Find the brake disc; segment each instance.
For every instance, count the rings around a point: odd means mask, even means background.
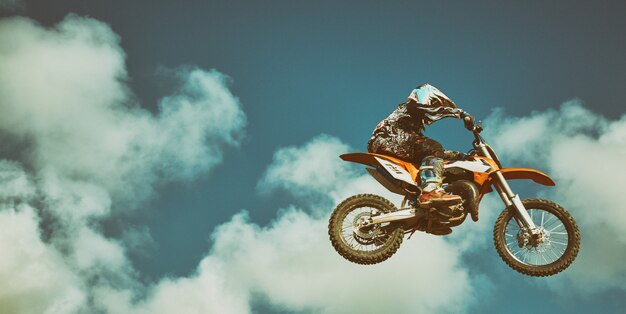
[[[360,227],[364,224],[364,220],[370,219],[370,213],[364,212],[356,216],[353,222],[353,232],[355,240],[359,243],[365,245],[373,243],[375,238],[381,234],[380,224],[370,224],[364,227]]]

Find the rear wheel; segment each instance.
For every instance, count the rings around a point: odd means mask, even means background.
[[[513,211],[507,209],[502,212],[498,218],[494,227],[494,243],[497,251],[503,260],[512,268],[521,273],[531,276],[550,276],[560,272],[568,267],[577,256],[580,244],[580,235],[579,230],[574,220],[567,211],[557,204],[543,199],[528,199],[522,201],[530,216],[540,232],[539,236],[533,238],[521,231],[515,220]]]
[[[365,228],[358,227],[362,221],[367,219],[374,213],[388,213],[398,210],[389,200],[379,196],[370,194],[359,194],[345,200],[337,206],[330,217],[329,226],[329,236],[332,244],[336,251],[347,260],[359,264],[374,264],[382,262],[392,256],[398,249],[403,239],[404,231],[400,225],[388,223],[371,225]]]

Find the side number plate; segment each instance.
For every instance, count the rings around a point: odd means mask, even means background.
[[[397,179],[408,183],[413,185],[417,185],[413,179],[410,174],[406,170],[399,166],[387,160],[378,157],[374,157],[393,177]]]

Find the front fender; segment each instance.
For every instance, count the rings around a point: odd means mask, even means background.
[[[499,170],[502,174],[506,180],[525,179],[529,179],[539,184],[546,186],[554,186],[556,185],[552,178],[551,178],[546,174],[540,171],[534,169],[528,168],[504,168]],[[487,179],[483,184],[480,191],[481,196],[492,191],[491,185],[495,172],[492,172]]]
[[[555,181],[546,174],[540,171],[534,169],[528,168],[504,168],[500,170],[503,175],[505,179],[509,180],[516,179],[529,179],[539,184],[547,186],[555,186]]]

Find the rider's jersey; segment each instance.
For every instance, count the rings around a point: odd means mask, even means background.
[[[463,110],[457,107],[453,101],[435,87],[428,84],[423,84],[414,89],[410,94],[406,102],[401,104],[386,118],[379,123],[373,132],[368,144],[368,151],[373,152],[383,152],[390,153],[398,157],[408,159],[412,159],[416,139],[423,136],[422,132],[425,128],[425,126],[446,117],[452,117],[459,118]]]

